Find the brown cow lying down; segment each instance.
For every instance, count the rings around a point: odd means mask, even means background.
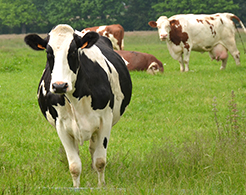
[[[123,59],[125,62],[128,69],[129,70],[135,70],[140,71],[147,70],[147,72],[151,74],[155,74],[158,72],[163,72],[164,70],[162,62],[160,61],[154,56],[150,54],[133,51],[121,51],[123,50],[117,51],[115,50]]]

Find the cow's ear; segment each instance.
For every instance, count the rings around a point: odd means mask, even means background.
[[[78,35],[74,33],[74,38],[78,48],[89,48],[96,43],[99,38],[99,34],[95,32],[92,31],[87,33],[82,37],[81,37]]]
[[[147,23],[149,24],[149,26],[153,27],[151,28],[156,28],[157,27],[157,23],[155,21],[151,21]]]
[[[25,43],[31,47],[32,49],[37,50],[45,50],[48,42],[48,39],[47,38],[43,39],[39,36],[36,34],[31,34],[27,35],[24,39]]]

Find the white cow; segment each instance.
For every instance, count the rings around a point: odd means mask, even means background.
[[[243,24],[239,18],[233,14],[229,13],[219,13],[211,15],[201,15],[189,14],[175,15],[169,18],[165,16],[159,17],[157,21],[150,21],[149,25],[154,28],[158,27],[159,36],[161,41],[166,40],[167,46],[171,56],[180,63],[180,71],[189,71],[189,60],[191,51],[205,52],[209,52],[211,59],[215,58],[216,60],[216,55],[220,55],[223,53],[223,58],[219,58],[219,56],[217,56],[217,60],[222,60],[222,65],[220,69],[225,69],[227,61],[227,57],[225,57],[224,53],[228,50],[233,57],[237,65],[240,65],[240,53],[236,46],[235,35],[235,27],[234,23],[231,19],[236,19],[240,24],[245,32],[246,34],[246,30]]]

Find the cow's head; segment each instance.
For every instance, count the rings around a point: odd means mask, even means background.
[[[35,50],[46,50],[47,56],[47,62],[51,72],[50,92],[55,93],[61,94],[73,91],[79,67],[79,54],[77,50],[90,47],[97,41],[99,37],[98,33],[94,32],[90,32],[82,37],[80,36],[78,31],[75,32],[69,25],[59,25],[52,29],[47,38],[43,39],[36,34],[30,34],[25,37],[25,41],[29,46]]]
[[[159,36],[159,37],[161,41],[165,40],[169,37],[170,25],[170,24],[167,17],[165,16],[161,16],[161,18],[160,16],[156,22],[155,21],[151,21],[148,23],[151,27],[156,28],[158,28]]]

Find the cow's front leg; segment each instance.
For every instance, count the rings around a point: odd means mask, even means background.
[[[97,171],[98,175],[98,186],[100,187],[105,184],[104,174],[106,165],[106,160],[108,141],[109,141],[110,133],[112,126],[112,120],[101,120],[100,129],[94,133],[92,137],[91,137],[89,150],[90,150],[91,155],[92,159],[92,167]]]
[[[178,59],[180,66],[180,71],[183,72],[184,72],[185,68],[184,67],[183,55],[181,53],[179,60]]]
[[[186,49],[184,49],[183,58],[183,62],[185,65],[185,72],[188,72],[189,70],[189,64],[190,52]]]
[[[73,136],[70,135],[67,131],[67,129],[63,128],[62,122],[57,121],[57,126],[56,124],[57,132],[64,147],[69,165],[69,169],[73,180],[73,186],[78,188],[80,184],[81,165],[81,161],[79,155],[79,150],[77,141],[75,140]]]

